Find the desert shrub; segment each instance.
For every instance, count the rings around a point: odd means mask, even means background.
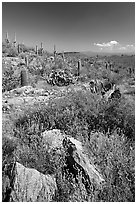
[[[17,142],[16,138],[11,137],[7,136],[4,136],[2,139],[2,149],[3,157],[7,155],[9,155],[13,154],[13,153],[17,147]]]
[[[11,43],[7,44],[9,43],[3,42],[2,43],[2,53],[8,53],[8,50],[12,47]]]
[[[56,150],[49,148],[48,143],[46,143],[46,146],[43,142],[40,137],[40,135],[30,135],[26,138],[29,139],[25,141],[21,139],[17,150],[16,153],[17,158],[19,158],[18,161],[25,166],[30,168],[34,168],[38,170],[40,172],[44,174],[52,174],[56,175],[56,173],[60,170],[61,172],[61,169],[64,164],[65,151],[64,153],[63,150],[61,150],[57,152]]]
[[[77,91],[77,93],[73,92],[62,98],[57,99],[50,102],[48,106],[42,105],[39,107],[35,107],[26,111],[26,115],[25,115],[16,122],[16,125],[23,127],[26,131],[30,131],[33,126],[33,130],[38,131],[43,131],[49,129],[54,129],[52,128],[60,129],[70,134],[75,137],[78,135],[82,135],[79,137],[83,137],[83,140],[86,140],[90,138],[90,132],[93,130],[99,130],[105,132],[112,132],[116,130],[121,130],[118,132],[123,132],[128,139],[134,139],[134,131],[135,127],[134,120],[135,122],[134,108],[134,104],[128,103],[124,97],[119,100],[118,99],[114,100],[107,101],[99,98],[98,96],[94,95],[87,91],[85,92]],[[89,138],[85,138],[85,134],[89,134]]]
[[[115,56],[117,55],[113,56],[107,57],[111,62],[114,66],[113,65],[112,71],[118,74],[119,76],[119,77],[123,78],[127,78],[132,77],[134,76],[135,64],[135,57],[134,55],[130,56],[125,55],[121,56]],[[132,74],[130,74],[127,72],[127,68],[129,68],[130,67],[132,71]]]
[[[135,163],[135,150],[134,143],[127,143],[127,142],[124,135],[119,136],[116,132],[111,135],[107,134],[103,134],[99,132],[97,133],[91,133],[91,135],[90,146],[88,143],[90,150],[91,156],[93,159],[95,164],[100,168],[106,182],[103,188],[98,192],[96,197],[95,199],[96,201],[109,202],[134,202],[135,200],[135,169],[134,171]]]
[[[71,135],[76,138],[76,137],[80,137],[82,141],[87,140],[86,136],[85,136],[88,131],[92,130],[88,128],[90,127],[95,128],[95,122],[97,115],[96,106],[96,102],[97,98],[91,96],[90,92],[85,95],[81,92],[72,92],[65,97],[51,101],[48,106],[42,105],[33,107],[29,107],[29,108],[24,114],[24,115],[19,118],[15,121],[15,124],[16,128],[20,133],[19,137],[25,139],[30,132],[34,132],[34,134],[38,134],[40,132],[44,132],[45,130],[54,129],[59,129]],[[88,122],[87,117],[91,117],[89,121]]]
[[[97,125],[96,129],[100,129],[105,132],[111,131],[109,132],[111,132],[117,129],[118,129],[123,132],[128,139],[134,139],[135,135],[135,115],[134,111],[135,107],[134,108],[134,103],[128,102],[123,96],[123,98],[119,100],[120,99],[112,100],[107,102],[102,100],[103,101],[100,101],[98,108],[99,111],[97,119]]]
[[[8,44],[3,42],[2,45],[2,53],[4,54],[5,52],[6,56],[11,57],[16,57],[18,54],[17,49],[10,43]]]
[[[84,184],[83,186],[81,175],[78,175],[78,183],[77,183],[71,174],[65,175],[64,173],[63,175],[59,172],[57,176],[57,184],[58,190],[56,194],[55,201],[58,202],[81,202],[92,201],[93,192],[92,190],[90,195],[88,194],[87,193]],[[67,176],[67,180],[66,178],[65,176]]]
[[[10,57],[16,57],[18,54],[17,49],[13,47],[14,48],[10,48],[8,51],[8,52],[7,56]]]
[[[30,47],[23,44],[20,44],[20,51],[24,52],[35,51],[35,48],[34,47]]]
[[[25,59],[26,54],[24,53],[19,53],[19,55],[18,55],[21,59]]]
[[[9,91],[15,88],[17,88],[17,87],[20,83],[20,78],[18,76],[14,75],[14,71],[12,67],[8,67],[10,68],[5,69],[2,75],[2,92]]]

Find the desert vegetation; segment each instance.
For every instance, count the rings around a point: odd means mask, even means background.
[[[20,201],[24,199],[23,192],[18,191],[18,195],[13,194],[16,181],[16,171],[12,168],[15,163],[23,165],[26,172],[33,172],[32,169],[42,174],[42,178],[48,178],[53,186],[51,190],[47,188],[48,196],[46,196],[45,189],[47,186],[42,188],[38,195],[31,197],[28,190],[24,191],[30,195],[29,199],[26,194],[26,201],[31,201],[80,202],[86,201],[91,202],[135,202],[135,85],[135,56],[106,56],[90,57],[80,53],[49,53],[46,51],[36,53],[35,49],[22,45],[20,51],[11,45],[3,43],[2,50],[3,54],[2,65],[2,91],[3,97],[2,108],[3,112],[2,131],[3,135],[2,144],[2,195],[3,201]],[[79,162],[74,154],[75,163],[79,170],[77,176],[72,166],[67,168],[67,160],[71,156],[68,150],[68,146],[58,145],[60,135],[66,136],[72,138],[81,143],[86,160],[97,170],[99,176],[103,181],[100,185],[96,178],[92,180],[88,172],[82,165],[82,156]],[[91,93],[89,84],[91,80],[109,81],[109,83],[116,86],[120,90],[121,98],[113,98],[105,97],[99,92]],[[48,131],[59,130],[59,136],[57,133],[55,143]],[[78,152],[76,144],[73,144],[74,152]],[[46,131],[48,136],[43,141],[43,135]],[[91,182],[83,181],[83,177],[89,181]]]

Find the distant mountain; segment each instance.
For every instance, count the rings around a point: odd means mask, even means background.
[[[84,51],[79,53],[84,54],[88,56],[97,56],[95,55],[103,56],[107,56],[118,55],[118,56],[123,54],[124,55],[135,55],[135,52],[124,52],[126,53],[122,52],[124,53],[120,52],[100,52],[88,51]]]

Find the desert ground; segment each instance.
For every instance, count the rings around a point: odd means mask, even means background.
[[[67,52],[57,53],[54,49],[54,53],[50,53],[42,49],[35,50],[22,44],[20,47],[13,47],[10,45],[3,44],[2,49],[2,155],[2,200],[5,202],[36,202],[40,201],[69,202],[135,202],[135,55],[92,55],[84,53],[72,52]]]

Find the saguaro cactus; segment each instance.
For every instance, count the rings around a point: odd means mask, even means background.
[[[8,32],[6,32],[6,36],[5,41],[8,45],[10,42],[8,34]]]
[[[37,56],[38,54],[38,46],[36,44],[36,51],[35,52]]]
[[[22,88],[23,86],[27,86],[28,84],[27,70],[24,68],[21,70],[21,84]]]
[[[14,39],[13,44],[15,48],[16,46],[16,33],[14,33]]]
[[[108,63],[106,61],[105,64],[106,70],[108,67]]]
[[[54,44],[54,59],[56,56],[56,46]]]
[[[28,57],[28,56],[25,56],[25,62],[27,68],[29,64]]]
[[[41,55],[43,55],[43,45],[41,41]]]
[[[129,73],[131,76],[132,72],[132,68],[129,68]]]
[[[20,52],[20,44],[18,44],[18,55]]]
[[[62,58],[64,62],[65,60],[64,50],[62,53]]]
[[[80,74],[81,66],[81,60],[79,58],[77,68],[77,76],[81,75]]]

